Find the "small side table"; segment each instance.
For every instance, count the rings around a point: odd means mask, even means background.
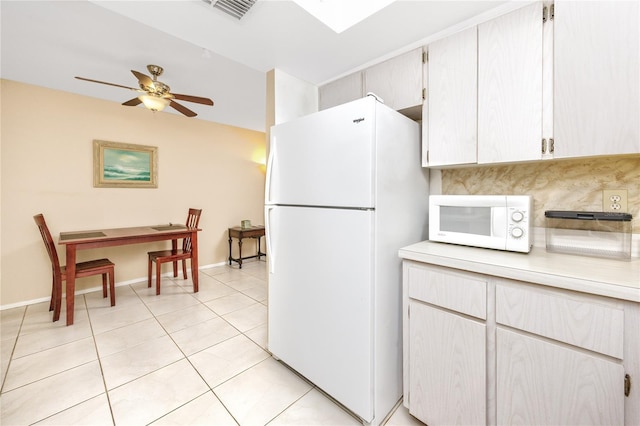
[[[256,258],[260,259],[261,255],[266,257],[266,253],[261,252],[261,237],[265,235],[265,226],[253,226],[248,228],[234,227],[228,229],[229,243],[229,266],[234,261],[238,263],[241,270],[242,266],[242,261],[246,259]],[[257,238],[257,254],[255,255],[244,257],[242,255],[242,242],[243,238]],[[232,258],[232,238],[238,238],[239,254],[239,258]]]

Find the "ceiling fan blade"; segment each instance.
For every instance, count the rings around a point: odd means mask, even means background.
[[[122,104],[122,105],[127,106],[136,106],[143,102],[137,97],[123,103]]]
[[[193,117],[197,115],[196,113],[172,100],[170,102],[170,106],[181,113],[188,117]]]
[[[211,99],[207,98],[187,95],[172,93],[173,97],[176,99],[202,104],[213,106],[215,104],[214,103]]]
[[[76,76],[75,78],[81,80],[108,85],[117,87],[131,90],[136,91],[140,91],[139,89],[121,85],[90,79]]]
[[[148,76],[142,73],[138,72],[134,70],[130,70],[138,80],[141,85],[153,87],[153,80]]]

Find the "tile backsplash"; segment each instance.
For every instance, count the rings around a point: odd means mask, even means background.
[[[480,166],[471,168],[449,169],[442,170],[442,194],[499,194],[532,195],[534,199],[535,220],[533,226],[544,227],[544,211],[549,210],[565,210],[602,211],[602,189],[628,189],[628,213],[633,214],[632,233],[640,233],[640,156],[633,157],[615,157],[572,160],[551,160],[532,163],[497,166]]]

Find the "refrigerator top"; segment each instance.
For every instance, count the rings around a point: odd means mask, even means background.
[[[368,97],[274,126],[271,131],[270,152],[267,169],[266,204],[276,204],[354,208],[373,208],[375,204],[374,194],[376,108],[378,104],[374,98]]]

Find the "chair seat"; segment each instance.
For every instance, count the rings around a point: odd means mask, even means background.
[[[175,251],[169,250],[165,250],[149,252],[148,253],[150,260],[154,261],[159,258],[162,258],[163,262],[177,260],[187,259],[191,257],[191,251],[185,251],[181,249]]]
[[[95,275],[102,272],[100,271],[106,271],[110,269],[115,267],[115,264],[108,259],[104,258],[100,259],[82,262],[76,264],[76,277],[81,277],[85,275]],[[66,266],[61,266],[61,274],[66,278]]]

